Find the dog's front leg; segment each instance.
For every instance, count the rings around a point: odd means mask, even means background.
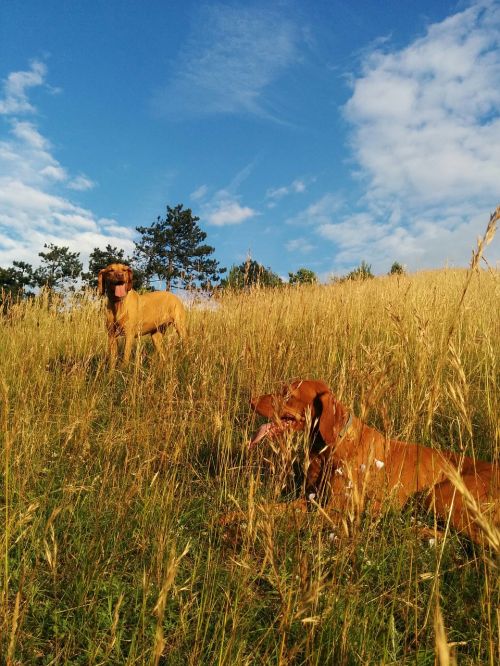
[[[129,364],[131,354],[134,337],[130,331],[126,331],[125,336],[125,340],[123,358],[122,364],[124,368]]]
[[[113,331],[109,331],[108,337],[109,359],[109,365],[111,370],[115,369],[117,359],[118,351],[118,340],[116,335]]]

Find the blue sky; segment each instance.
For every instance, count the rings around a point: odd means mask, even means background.
[[[20,258],[36,265],[44,241],[69,246],[86,260],[93,248],[111,244],[132,251],[136,225],[148,225],[170,205],[191,206],[223,266],[242,262],[248,254],[283,276],[305,265],[325,279],[367,261],[376,273],[385,273],[396,260],[413,270],[467,264],[477,236],[483,233],[489,214],[500,202],[500,2],[380,1],[177,2],[24,0],[3,0],[0,11],[0,267]],[[497,236],[485,255],[493,266],[500,260],[500,242]]]

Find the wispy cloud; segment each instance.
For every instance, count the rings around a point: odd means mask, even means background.
[[[164,90],[156,95],[155,106],[159,112],[173,116],[244,113],[271,118],[274,114],[265,94],[268,89],[288,67],[298,59],[299,30],[291,20],[276,10],[264,7],[248,7],[217,4],[201,8],[185,46],[181,51],[173,69],[174,73]]]
[[[191,200],[196,201],[197,201],[201,200],[205,198],[209,190],[208,186],[205,184],[203,184],[190,194],[190,196]]]
[[[0,108],[3,115],[6,132],[0,140],[0,265],[7,265],[17,258],[37,264],[39,252],[45,242],[69,246],[72,250],[80,252],[84,260],[94,247],[101,247],[109,243],[129,250],[133,249],[132,230],[121,226],[117,221],[98,217],[91,211],[74,202],[66,190],[83,191],[95,186],[92,180],[82,173],[73,178],[54,156],[51,143],[32,120],[28,121],[22,118],[25,114],[35,115],[37,110],[28,97],[29,89],[39,86],[48,87],[45,81],[47,70],[44,64],[34,62],[28,71],[11,73],[4,83]]]
[[[311,252],[315,247],[307,238],[303,237],[298,238],[289,240],[286,244],[286,249],[290,252],[298,252],[303,254],[307,254]]]
[[[323,225],[330,224],[338,217],[343,204],[342,200],[338,195],[331,193],[327,193],[318,200],[309,205],[306,209],[287,219],[285,223],[297,226],[312,226],[319,227]]]
[[[266,193],[266,199],[268,202],[268,207],[272,208],[276,206],[277,202],[291,194],[304,193],[307,189],[307,184],[304,178],[298,178],[288,185],[275,188],[269,188]]]
[[[67,185],[68,188],[77,191],[85,191],[95,188],[95,183],[91,179],[84,175],[80,174],[80,175],[70,180]]]
[[[30,88],[43,85],[45,81],[46,71],[46,67],[44,63],[35,60],[32,61],[30,70],[24,71],[12,72],[3,83],[3,97],[0,101],[0,114],[35,113],[35,108],[30,102],[28,98],[28,92]]]
[[[384,269],[391,260],[401,260],[413,267],[443,265],[446,260],[460,264],[466,263],[477,235],[482,232],[490,210],[498,203],[500,175],[500,6],[497,2],[477,2],[465,10],[429,27],[425,35],[403,49],[390,52],[388,43],[364,59],[361,75],[354,79],[352,95],[345,108],[345,114],[352,127],[352,146],[356,164],[356,175],[364,186],[366,194],[358,204],[364,215],[344,215],[339,218],[320,222],[317,226],[320,235],[333,241],[338,246],[337,263],[354,262],[375,257],[377,268]],[[498,240],[490,256],[499,257]]]
[[[224,226],[237,225],[260,214],[255,209],[241,204],[241,196],[239,192],[240,185],[247,179],[254,169],[256,161],[254,160],[238,171],[229,184],[223,188],[219,189],[210,195],[210,191],[208,185],[203,185],[197,188],[190,196],[191,199],[201,206],[201,211],[204,221],[213,226]]]

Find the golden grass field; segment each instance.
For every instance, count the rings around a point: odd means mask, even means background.
[[[128,370],[107,371],[103,302],[81,296],[64,308],[41,298],[21,304],[0,322],[0,388],[2,395],[2,579],[0,653],[7,664],[448,664],[499,664],[500,634],[498,555],[493,547],[475,545],[451,532],[434,546],[419,537],[415,526],[420,519],[432,528],[433,519],[414,506],[346,526],[348,533],[337,535],[312,512],[307,525],[294,530],[259,508],[261,503],[285,499],[291,457],[264,445],[252,452],[245,446],[258,421],[248,408],[251,394],[266,392],[295,377],[324,379],[355,413],[393,437],[461,451],[499,461],[500,274],[493,270],[475,272],[462,304],[457,308],[467,275],[466,270],[443,270],[406,276],[224,295],[217,309],[192,308],[188,314],[189,340],[181,347],[174,333],[166,335],[167,360],[161,364],[146,339]],[[241,508],[249,513],[248,527],[239,544],[227,540],[218,521],[223,512]],[[300,458],[304,441],[292,442]]]

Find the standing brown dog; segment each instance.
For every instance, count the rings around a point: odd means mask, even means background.
[[[280,394],[267,394],[252,399],[251,403],[256,412],[272,420],[260,428],[250,443],[252,446],[266,437],[278,437],[288,430],[301,431],[309,428],[310,463],[306,473],[306,494],[310,499],[325,498],[325,510],[331,515],[343,516],[348,511],[361,511],[367,506],[373,511],[378,511],[384,502],[392,502],[401,508],[413,493],[428,491],[427,504],[434,509],[437,515],[447,521],[449,515],[451,525],[475,541],[481,541],[483,535],[476,515],[469,511],[464,497],[451,481],[450,476],[458,479],[457,488],[472,497],[481,514],[494,526],[500,526],[500,473],[498,465],[412,443],[389,439],[354,416],[338,401],[324,382],[311,380],[300,380],[285,386]]]
[[[182,340],[186,335],[185,316],[185,309],[180,299],[170,292],[158,291],[139,294],[132,289],[132,270],[129,266],[114,262],[98,272],[98,293],[108,297],[106,319],[109,341],[110,364],[113,368],[116,363],[118,348],[118,336],[125,336],[125,342],[123,361],[124,366],[129,362],[134,337],[150,334],[157,351],[163,358],[162,345],[162,334],[168,325],[173,325]]]

